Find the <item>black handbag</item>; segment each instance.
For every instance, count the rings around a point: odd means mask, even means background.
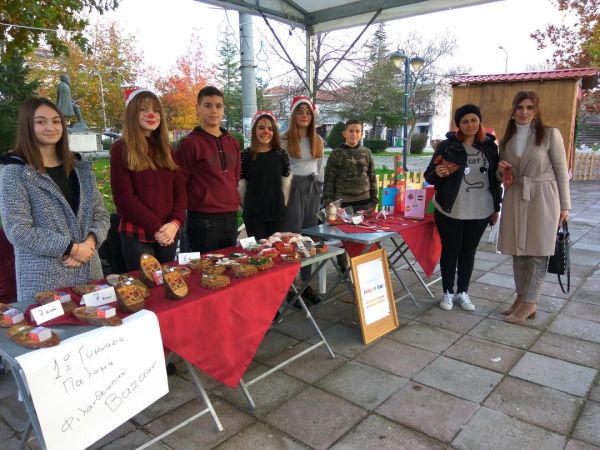
[[[548,266],[547,272],[550,273],[556,274],[558,278],[559,284],[564,294],[568,293],[570,289],[570,237],[567,223],[565,220],[562,225],[562,229],[558,229],[556,238],[554,255],[550,256]],[[566,275],[567,279],[567,287],[565,291],[561,278],[562,275]]]

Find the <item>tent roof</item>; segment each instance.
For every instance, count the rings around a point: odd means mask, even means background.
[[[376,22],[381,22],[468,6],[494,2],[499,0],[195,0],[220,7],[256,15],[264,14],[268,17],[295,27],[310,28],[315,33],[366,25],[377,11],[381,10]]]

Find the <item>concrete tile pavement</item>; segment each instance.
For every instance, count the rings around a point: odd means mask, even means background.
[[[562,294],[552,275],[547,276],[540,308],[543,318],[520,325],[505,324],[498,311],[514,300],[514,288],[509,283],[511,272],[510,259],[497,253],[484,234],[478,253],[470,294],[478,310],[472,313],[459,310],[445,312],[421,289],[414,287],[420,304],[418,309],[407,298],[398,305],[401,328],[368,346],[363,346],[348,292],[338,288],[339,299],[316,312],[337,358],[333,361],[322,348],[294,362],[284,370],[259,382],[251,390],[259,410],[249,411],[239,392],[207,380],[206,387],[226,430],[219,434],[206,415],[151,448],[184,449],[291,449],[308,448],[363,449],[442,448],[471,449],[600,449],[600,216],[600,182],[573,182],[571,222],[574,282],[569,295]],[[202,406],[191,389],[189,377],[179,364],[180,372],[168,378],[173,392],[157,405],[139,415],[103,439],[95,448],[133,448]],[[250,370],[257,374],[278,363],[285,356],[298,353],[314,341],[307,322],[295,312],[269,333]],[[4,448],[15,448],[24,424],[22,404],[17,401],[11,374],[0,376],[0,435]],[[39,448],[33,439],[27,444],[30,449]],[[434,284],[433,291],[439,298],[440,288]]]

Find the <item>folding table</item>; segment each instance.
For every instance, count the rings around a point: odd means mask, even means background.
[[[415,305],[418,305],[417,301],[405,282],[402,279],[397,269],[407,267],[415,274],[419,282],[426,290],[431,297],[435,297],[428,287],[441,279],[439,278],[426,282],[421,276],[416,269],[412,261],[408,257],[409,246],[398,232],[394,231],[380,231],[359,233],[347,233],[335,226],[323,224],[303,229],[302,234],[328,239],[338,239],[342,241],[360,245],[362,247],[360,251],[361,254],[368,252],[373,245],[379,245],[384,241],[388,240],[393,244],[394,249],[388,256],[389,266],[404,289],[407,293],[403,296],[396,299],[397,302],[408,296],[412,300]],[[430,227],[430,221],[414,222],[411,227],[418,227],[424,229]],[[437,254],[435,259],[439,259],[439,246],[436,244],[433,249]],[[401,267],[397,267],[397,263],[403,259],[406,265]],[[424,240],[431,236],[423,236]]]
[[[46,449],[41,426],[30,395],[25,377],[17,359],[20,356],[37,350],[25,348],[15,344],[7,335],[3,329],[0,333],[0,355],[13,375],[18,389],[19,397],[23,402],[28,418],[28,422],[20,442],[20,448],[24,448],[33,428],[33,430],[41,448]],[[206,406],[205,408],[179,424],[175,426],[138,448],[143,449],[153,444],[187,424],[205,414],[211,414],[216,426],[219,431],[224,430],[194,367],[186,361],[187,366]],[[63,325],[50,327],[56,333],[62,341],[84,334],[97,328],[93,326]],[[31,303],[24,302],[13,303],[14,308],[25,311]]]

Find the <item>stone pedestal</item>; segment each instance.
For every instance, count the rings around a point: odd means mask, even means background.
[[[101,134],[90,130],[84,131],[73,130],[69,129],[68,131],[69,145],[71,151],[81,153],[97,152],[102,151]]]

